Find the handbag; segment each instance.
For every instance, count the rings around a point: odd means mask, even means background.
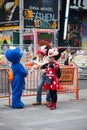
[[[50,78],[49,79],[46,75],[45,83],[46,83],[50,85],[52,84],[52,80],[54,79]]]

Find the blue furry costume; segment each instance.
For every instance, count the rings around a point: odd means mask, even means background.
[[[21,58],[23,54],[19,48],[17,47],[13,49],[8,49],[5,54],[7,59],[12,63],[11,67],[13,72],[14,78],[11,84],[12,90],[12,108],[23,108],[24,106],[24,104],[21,100],[22,93],[25,85],[25,78],[28,74],[28,73],[26,69],[20,62]]]

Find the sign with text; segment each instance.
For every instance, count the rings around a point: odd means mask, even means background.
[[[37,20],[42,20],[43,22],[43,20],[51,25],[50,28],[52,28],[52,25],[55,21],[55,26],[56,24],[55,28],[59,27],[58,26],[58,0],[25,0],[24,3],[24,9],[27,9],[32,10],[32,14],[33,12],[32,17],[33,18],[25,19],[24,22],[24,28],[33,28],[34,26],[34,22]]]
[[[73,84],[74,74],[74,68],[61,68],[61,85],[72,85]]]

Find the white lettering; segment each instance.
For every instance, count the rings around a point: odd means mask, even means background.
[[[54,17],[54,14],[48,13],[44,13],[46,14],[37,12],[35,13],[33,13],[33,17],[30,19],[28,20],[34,20],[34,21],[38,19],[42,19],[48,22],[51,21],[56,21]]]
[[[29,6],[29,9],[34,10],[39,10],[39,7]]]
[[[48,8],[44,7],[41,7],[40,10],[43,11],[49,11],[53,12],[53,8],[49,7]]]

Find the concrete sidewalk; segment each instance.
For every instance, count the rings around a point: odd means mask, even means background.
[[[85,89],[79,91],[79,100],[72,100],[76,97],[75,96],[74,94],[69,94],[61,95],[63,94],[58,95],[57,109],[55,110],[49,110],[45,105],[33,106],[32,104],[35,100],[36,97],[23,97],[22,100],[25,104],[25,108],[21,109],[13,109],[7,106],[8,101],[6,100],[8,99],[0,99],[0,130],[68,130],[87,130],[87,89]],[[42,97],[44,103],[45,100],[45,96]]]

